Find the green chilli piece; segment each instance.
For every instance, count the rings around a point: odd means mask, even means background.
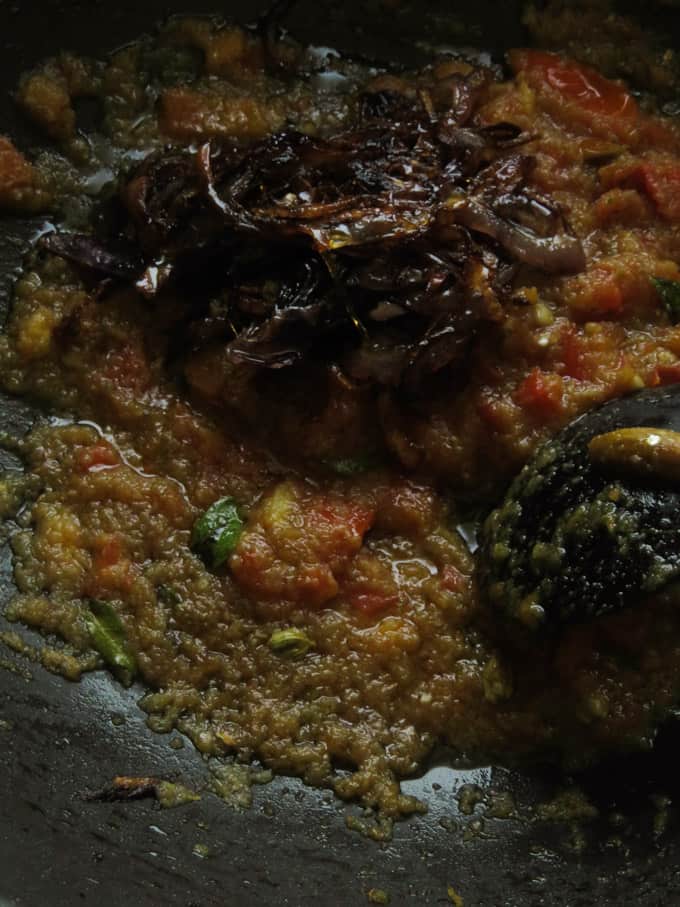
[[[131,684],[137,672],[136,660],[129,649],[123,625],[116,611],[109,602],[97,600],[89,600],[89,612],[85,612],[85,620],[92,645],[122,684],[128,688]]]
[[[215,502],[208,509],[196,522],[193,527],[191,543],[193,548],[206,553],[209,558],[213,568],[217,568],[225,563],[229,556],[235,549],[242,532],[244,524],[240,516],[236,502],[230,497],[225,497]]]
[[[311,639],[304,631],[294,628],[286,628],[274,632],[269,639],[269,647],[274,653],[283,657],[294,659],[303,657],[310,649],[314,648],[314,643]]]
[[[652,278],[652,282],[662,301],[672,323],[676,324],[680,322],[680,281],[661,278]]]

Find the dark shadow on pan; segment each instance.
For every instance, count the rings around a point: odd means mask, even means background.
[[[393,904],[447,904],[449,885],[463,897],[465,907],[537,907],[635,904],[639,907],[659,907],[680,898],[680,825],[672,804],[680,795],[677,761],[680,736],[672,724],[663,729],[654,752],[618,759],[579,779],[601,814],[583,828],[583,843],[568,826],[489,817],[481,805],[470,816],[459,812],[455,793],[465,783],[512,793],[521,814],[564,782],[550,770],[529,775],[489,767],[456,772],[434,759],[429,772],[405,785],[429,801],[429,814],[398,825],[391,843],[376,845],[345,829],[343,807],[329,795],[283,777],[256,791],[253,809],[240,813],[209,797],[180,809],[160,812],[151,801],[122,804],[89,803],[81,795],[120,774],[158,774],[200,787],[206,766],[190,744],[175,750],[169,736],[151,734],[136,703],[140,690],[124,690],[105,674],[87,675],[80,684],[71,684],[0,650],[0,684],[0,901],[30,907],[71,907],[76,904],[117,905],[275,905],[365,905],[369,888],[387,890]],[[487,0],[457,4],[443,2],[396,5],[368,1],[351,3],[303,0],[290,19],[291,30],[300,38],[375,58],[417,60],[429,45],[476,43],[495,52],[524,40],[515,5]],[[60,48],[94,55],[131,39],[171,12],[220,12],[243,21],[252,20],[264,5],[241,0],[223,4],[127,0],[110,5],[94,0],[19,0],[0,5],[0,122],[25,145],[33,140],[28,128],[16,120],[9,93],[22,69]],[[22,254],[40,224],[14,220],[0,225],[0,288],[4,303]],[[2,428],[20,435],[36,416],[25,403],[2,398],[0,406]],[[11,565],[7,549],[0,550],[0,597],[11,595]],[[662,28],[672,28],[674,12],[666,10]]]

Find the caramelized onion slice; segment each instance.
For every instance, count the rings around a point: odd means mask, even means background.
[[[456,223],[476,233],[480,233],[494,240],[519,262],[551,274],[568,274],[583,271],[586,265],[585,253],[580,240],[566,231],[545,237],[538,236],[526,228],[501,217],[487,204],[475,198],[467,198],[455,203],[451,210],[452,216]]]

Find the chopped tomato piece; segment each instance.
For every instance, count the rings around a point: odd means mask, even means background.
[[[524,71],[533,76],[533,81],[542,83],[557,91],[567,99],[576,102],[583,109],[599,115],[633,118],[637,118],[638,114],[637,104],[632,96],[620,85],[605,78],[594,69],[553,53],[535,50],[520,50],[512,52],[510,56],[511,64],[516,71]]]
[[[598,314],[619,313],[623,307],[623,294],[619,285],[609,274],[607,279],[599,280],[594,280],[593,283],[590,297],[592,310]]]
[[[400,600],[400,590],[390,563],[366,548],[363,548],[352,562],[342,584],[339,597],[354,611],[367,618],[371,618],[398,607]]]
[[[669,365],[660,365],[655,369],[654,376],[657,380],[652,382],[653,385],[659,384],[664,385],[674,384],[680,382],[680,363]]]
[[[385,594],[377,592],[372,593],[369,592],[365,593],[359,593],[352,597],[350,603],[352,607],[367,616],[374,616],[395,607],[398,603],[398,595],[394,594]]]
[[[374,523],[375,511],[357,501],[332,494],[324,494],[305,484],[289,481],[280,484],[255,508],[230,560],[231,571],[239,585],[251,596],[261,602],[298,602],[312,606],[322,605],[337,595],[339,588],[338,581],[347,571],[352,560],[362,547],[363,536]]]
[[[667,154],[660,154],[651,159],[639,159],[629,158],[601,168],[599,174],[602,185],[606,188],[619,187],[636,190],[649,200],[658,214],[665,219],[672,222],[680,222],[680,158]]]
[[[118,465],[120,461],[118,453],[110,446],[106,444],[98,444],[91,447],[82,448],[78,453],[77,458],[77,463],[78,467],[81,471],[86,472],[108,466]]]
[[[619,277],[613,265],[601,264],[578,278],[578,292],[570,295],[569,304],[573,317],[583,320],[591,320],[621,315],[623,311],[625,302],[624,294]]]
[[[587,377],[583,357],[584,351],[581,339],[576,333],[571,324],[564,332],[561,339],[562,357],[564,365],[562,374],[576,379],[581,380]]]
[[[560,413],[562,408],[562,380],[560,376],[554,373],[547,373],[535,367],[516,390],[515,398],[518,404],[540,419],[549,419]]]
[[[121,593],[127,594],[130,590],[135,577],[135,568],[127,555],[122,542],[118,536],[111,534],[103,534],[94,541],[92,572],[85,585],[84,593],[94,598],[107,597]]]
[[[640,114],[636,101],[623,86],[607,79],[591,68],[557,54],[534,50],[517,50],[510,53],[510,61],[514,71],[524,73],[531,87],[540,92],[551,95],[564,109],[565,113],[571,112],[597,132],[612,133],[623,139],[631,137],[631,128],[637,124]]]
[[[322,501],[310,510],[310,516],[313,525],[319,525],[318,519],[326,523],[330,531],[340,532],[342,538],[348,529],[351,536],[363,536],[373,524],[375,514],[373,510],[356,503]]]
[[[651,200],[659,213],[664,219],[675,222],[680,222],[680,161],[673,160],[662,163],[654,163],[646,162],[639,165],[632,178]]]
[[[599,197],[592,207],[592,214],[594,222],[599,228],[617,224],[635,226],[648,222],[655,213],[651,201],[647,196],[632,188],[617,188],[609,190]]]
[[[461,592],[468,586],[468,577],[455,567],[447,563],[440,572],[440,582],[442,587],[448,591],[453,592]]]

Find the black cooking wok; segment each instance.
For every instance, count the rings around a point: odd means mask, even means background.
[[[283,777],[256,791],[253,809],[238,813],[210,796],[180,809],[161,812],[151,800],[115,805],[89,801],[83,796],[119,775],[158,775],[198,786],[205,780],[205,764],[188,742],[181,750],[170,746],[172,737],[149,733],[136,703],[140,690],[124,690],[103,672],[85,677],[81,684],[70,684],[0,648],[0,901],[36,907],[83,904],[110,905],[343,905],[366,904],[369,889],[388,891],[392,904],[451,904],[447,888],[452,885],[467,907],[517,907],[527,905],[624,905],[659,907],[680,902],[680,818],[673,810],[680,791],[676,768],[680,736],[672,722],[662,730],[653,753],[620,758],[576,780],[599,810],[599,817],[579,828],[528,821],[529,807],[554,795],[565,782],[553,769],[520,774],[490,767],[456,772],[434,758],[430,772],[406,785],[429,802],[429,815],[398,824],[390,844],[374,844],[345,829],[343,804]],[[14,113],[8,92],[23,69],[61,48],[97,55],[131,39],[169,12],[220,12],[252,22],[264,3],[206,1],[199,10],[190,0],[121,0],[111,5],[95,0],[6,0],[0,3],[1,78],[0,131],[14,132],[24,146],[35,138]],[[485,0],[464,4],[419,2],[409,9],[369,0],[357,3],[302,0],[288,23],[299,38],[378,58],[415,59],[421,53],[419,39],[440,43],[474,43],[496,51],[524,41],[514,3]],[[455,794],[465,782],[513,793],[521,818],[493,819],[479,805],[471,816],[460,814]],[[8,220],[0,232],[0,275],[4,304],[21,255],[37,224]],[[21,434],[35,416],[24,403],[0,399],[2,427]],[[7,548],[0,553],[1,597],[11,595],[11,562]],[[680,29],[670,9],[654,16],[655,26]],[[450,27],[454,15],[464,23],[460,29]]]

